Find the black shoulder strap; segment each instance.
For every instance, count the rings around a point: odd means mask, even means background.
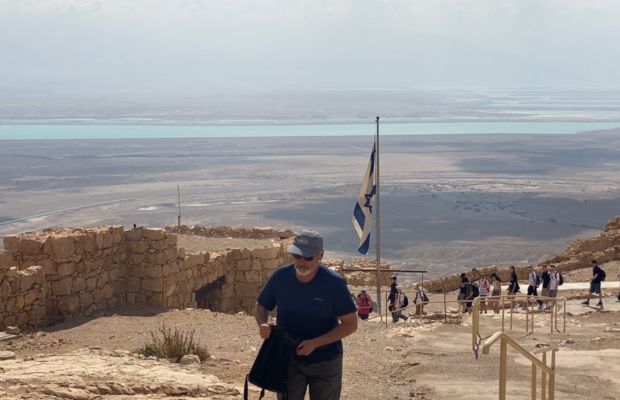
[[[244,389],[243,400],[249,400],[248,380],[248,374],[246,374],[244,386]],[[265,394],[265,389],[261,387],[261,391],[259,396],[259,400],[262,400]]]

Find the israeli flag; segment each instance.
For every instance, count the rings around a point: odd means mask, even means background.
[[[376,143],[375,141],[372,151],[369,162],[364,175],[359,194],[354,210],[352,222],[360,241],[359,243],[358,252],[364,255],[368,253],[370,241],[370,235],[372,223],[372,200],[376,193],[375,165]]]

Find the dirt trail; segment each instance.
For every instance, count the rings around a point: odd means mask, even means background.
[[[0,399],[78,399],[129,400],[171,398],[240,399],[243,381],[261,344],[254,319],[244,314],[231,315],[202,310],[180,310],[135,309],[121,310],[94,318],[84,318],[65,323],[9,341],[0,342],[0,349],[16,352],[17,361],[0,361]],[[345,341],[343,399],[497,400],[499,349],[494,347],[489,355],[475,361],[471,348],[471,316],[465,316],[461,323],[443,323],[442,307],[430,308],[427,320],[412,319],[396,324],[373,321],[361,322],[358,331]],[[525,314],[519,310],[514,314],[512,336],[530,351],[548,345],[558,345],[557,399],[572,400],[591,399],[620,400],[617,376],[620,363],[620,304],[608,295],[604,310],[582,306],[578,298],[567,302],[567,334],[549,335],[549,314],[541,313],[535,316],[535,334],[525,335]],[[182,366],[163,360],[142,359],[128,353],[143,345],[163,324],[186,331],[194,330],[196,338],[209,349],[213,358],[198,366]],[[513,398],[526,398],[529,394],[530,366],[515,352],[509,351],[510,374],[508,388]],[[481,315],[481,334],[487,337],[501,328],[501,316],[490,313]],[[448,306],[452,322],[458,314],[454,306]],[[118,392],[109,395],[106,387]],[[252,398],[259,398],[254,388]],[[120,385],[114,390],[112,383]]]

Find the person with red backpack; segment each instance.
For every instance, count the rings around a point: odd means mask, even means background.
[[[367,320],[370,314],[373,310],[372,304],[372,300],[365,290],[362,290],[357,297],[357,307],[358,311],[357,311],[359,318],[363,320]]]

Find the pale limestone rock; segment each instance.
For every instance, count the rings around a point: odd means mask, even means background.
[[[11,360],[15,359],[15,353],[11,351],[0,351],[0,361],[7,360]]]
[[[8,326],[5,329],[6,334],[19,335],[21,334],[21,330],[19,327],[15,326]]]
[[[144,237],[150,240],[163,240],[166,234],[165,230],[160,228],[145,228],[144,230],[143,228],[143,233]]]
[[[187,354],[183,356],[182,356],[179,362],[180,364],[185,365],[198,365],[201,363],[200,359],[197,355],[191,354]]]

